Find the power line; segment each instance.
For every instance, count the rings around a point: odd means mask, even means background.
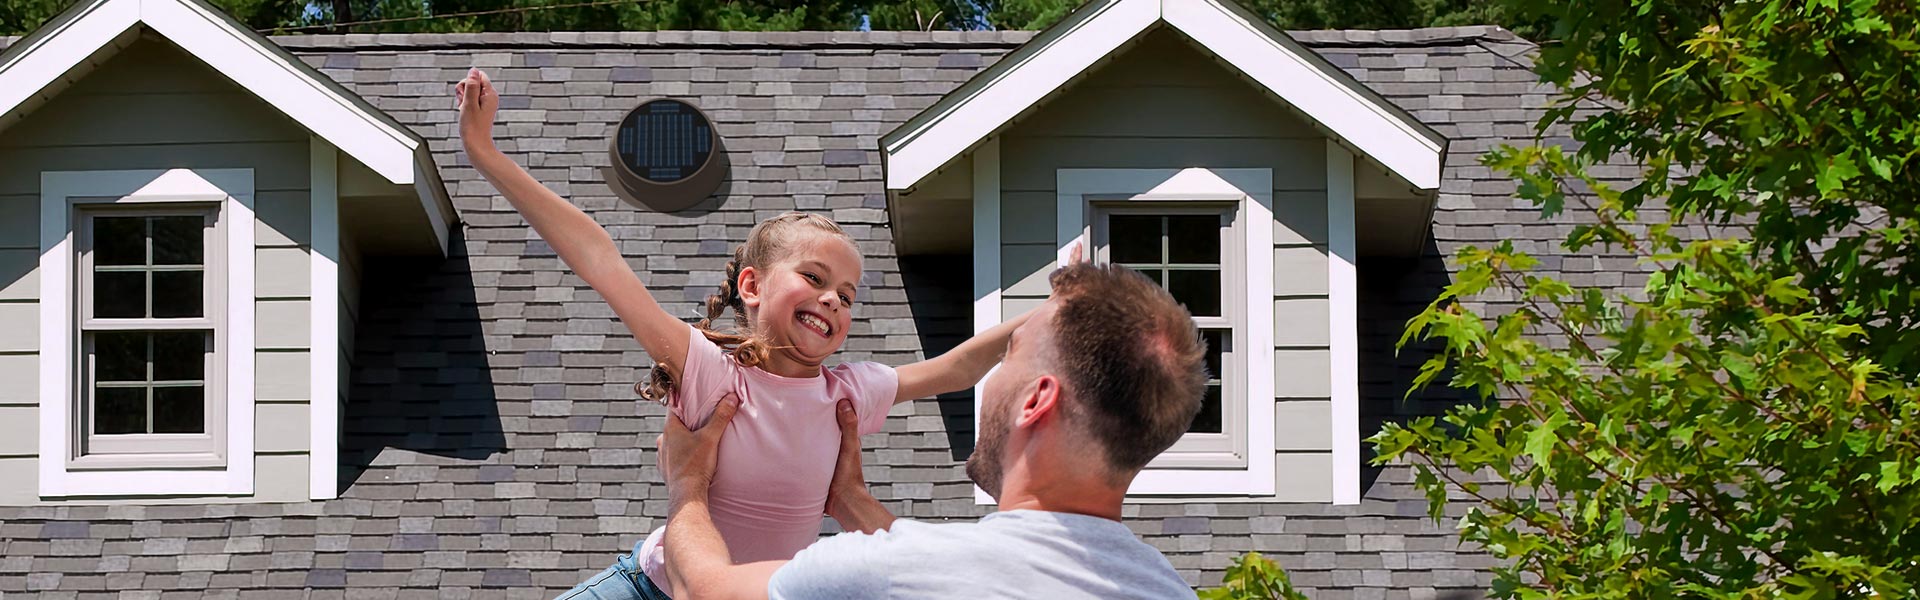
[[[342,28],[363,25],[421,21],[499,14],[515,13],[568,8],[575,8],[634,3],[643,0],[595,0],[597,1],[566,4],[531,6],[457,13],[381,19],[281,28],[269,28],[257,30],[261,34],[281,31],[296,31],[317,29]]]

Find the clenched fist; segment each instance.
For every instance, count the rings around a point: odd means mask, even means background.
[[[492,126],[499,107],[499,97],[488,76],[478,68],[472,68],[464,79],[455,85],[456,106],[459,111],[459,133],[464,144],[470,147],[477,143],[492,144]]]

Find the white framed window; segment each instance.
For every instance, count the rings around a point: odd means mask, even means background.
[[[41,180],[41,285],[39,492],[42,497],[173,495],[248,495],[253,493],[253,256],[253,181],[251,169],[43,172]]]
[[[1133,495],[1272,495],[1275,489],[1273,295],[1273,190],[1271,169],[1061,169],[1057,171],[1056,240],[1061,256],[1082,242],[1095,250],[1094,261],[1119,263],[1149,273],[1187,305],[1210,345],[1210,368],[1217,378],[1209,388],[1209,400],[1218,393],[1218,406],[1205,406],[1191,431],[1138,476],[1128,492]]]
[[[1236,346],[1245,342],[1245,247],[1238,223],[1238,203],[1195,201],[1149,202],[1145,201],[1091,201],[1089,211],[1094,262],[1119,264],[1137,270],[1165,288],[1193,314],[1194,321],[1208,347],[1207,365],[1210,376],[1200,412],[1183,438],[1148,466],[1157,468],[1245,469],[1247,464],[1247,409],[1245,348]]]
[[[110,468],[134,466],[223,466],[225,458],[223,389],[216,349],[224,347],[221,286],[222,234],[218,202],[125,205],[109,201],[75,200],[79,361],[77,372],[80,382],[74,401],[75,446],[70,453],[70,468]]]

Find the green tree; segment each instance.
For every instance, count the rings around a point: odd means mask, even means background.
[[[1540,123],[1542,132],[1569,132],[1578,149],[1542,144],[1497,149],[1483,162],[1518,181],[1518,195],[1552,216],[1570,205],[1591,214],[1562,243],[1567,254],[1632,256],[1650,277],[1642,290],[1580,288],[1533,269],[1537,260],[1507,244],[1459,251],[1454,281],[1428,309],[1410,321],[1400,346],[1425,343],[1436,349],[1415,385],[1440,381],[1496,401],[1457,406],[1444,417],[1388,426],[1374,438],[1382,461],[1410,461],[1438,519],[1450,491],[1476,499],[1459,524],[1461,535],[1500,558],[1493,592],[1505,598],[1811,598],[1914,597],[1920,578],[1920,434],[1915,300],[1919,299],[1920,181],[1910,161],[1920,151],[1919,18],[1912,2],[1865,0],[1701,2],[1522,0],[1514,8],[1552,22],[1553,39],[1535,58],[1538,75],[1564,93]],[[1628,181],[1605,180],[1603,164],[1637,166],[1640,175]]]

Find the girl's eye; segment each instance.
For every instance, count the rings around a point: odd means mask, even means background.
[[[814,274],[809,272],[803,272],[803,275],[811,282],[817,284],[821,282],[820,278]]]
[[[851,307],[853,305],[853,301],[851,297],[845,295],[841,295],[840,298],[844,305]]]

